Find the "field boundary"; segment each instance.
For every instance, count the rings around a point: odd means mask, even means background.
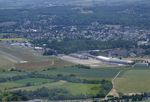
[[[105,96],[105,99],[107,99],[109,95],[117,97],[119,97],[119,96],[116,89],[115,88],[115,80],[121,73],[122,72],[124,71],[122,69],[121,72],[120,70],[112,80],[111,83],[112,81],[112,88],[109,93]]]

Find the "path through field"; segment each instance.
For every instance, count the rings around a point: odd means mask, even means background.
[[[122,71],[119,71],[116,76],[112,79],[112,84],[113,86],[110,92],[106,95],[105,99],[107,99],[108,95],[109,96],[119,97],[119,95],[116,89],[115,88],[115,79],[119,76]]]

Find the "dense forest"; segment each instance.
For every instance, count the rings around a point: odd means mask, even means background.
[[[43,19],[46,19],[52,16],[52,15],[56,15],[56,19],[58,19],[54,22],[51,22],[51,24],[68,25],[82,25],[89,24],[94,21],[95,22],[96,21],[100,22],[104,24],[118,24],[132,26],[150,27],[149,19],[150,15],[149,11],[150,7],[149,5],[141,6],[143,5],[136,5],[126,4],[128,5],[109,6],[102,6],[88,7],[84,7],[84,9],[88,11],[89,10],[94,11],[91,13],[83,14],[80,12],[79,11],[78,7],[74,6],[59,6],[43,8],[31,9],[0,9],[0,22],[4,22],[11,21],[17,22],[19,24],[23,23],[26,20],[32,20],[33,22],[36,21]]]

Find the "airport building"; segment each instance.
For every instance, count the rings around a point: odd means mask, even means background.
[[[111,58],[102,56],[97,56],[96,59],[101,61],[105,63],[111,64],[124,65],[131,65],[135,62],[127,60],[123,60],[115,58]]]

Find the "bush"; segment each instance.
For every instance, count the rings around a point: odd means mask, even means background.
[[[79,64],[80,65],[77,65],[74,67],[86,69],[91,69],[91,67]]]

